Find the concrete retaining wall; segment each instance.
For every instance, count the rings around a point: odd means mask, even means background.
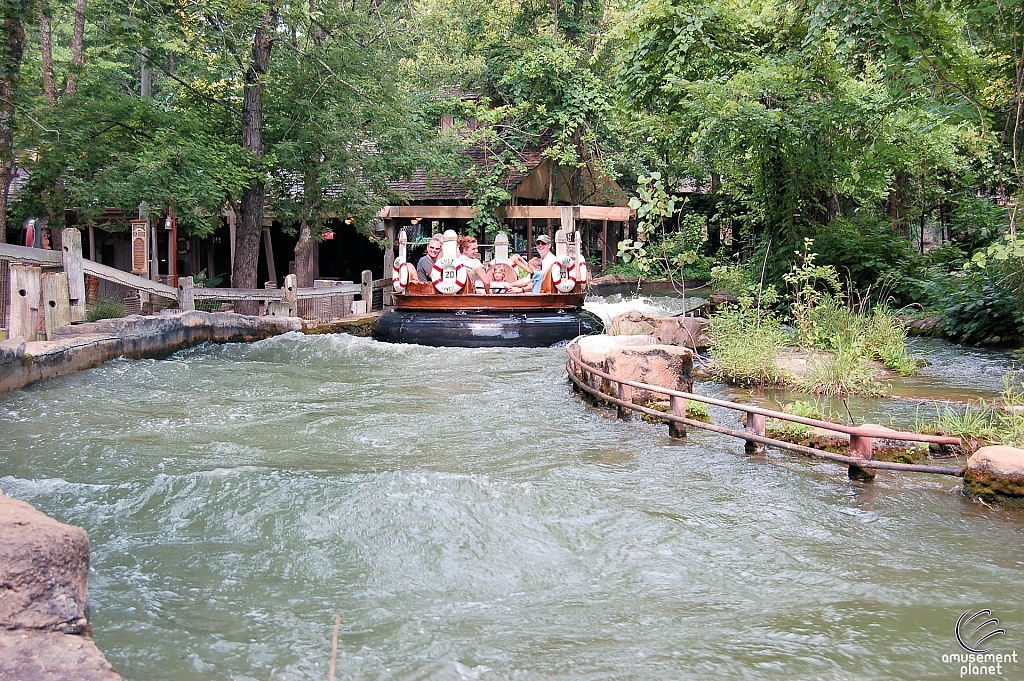
[[[182,348],[204,342],[241,342],[258,340],[289,332],[303,330],[303,321],[298,318],[244,316],[231,313],[193,311],[163,316],[133,316],[63,327],[52,341],[27,342],[20,337],[0,342],[0,394],[19,389],[36,381],[95,366],[105,361],[119,357],[137,358],[167,355]]]

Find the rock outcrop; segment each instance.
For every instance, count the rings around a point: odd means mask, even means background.
[[[578,339],[581,360],[585,363],[620,378],[688,392],[692,390],[692,351],[683,347],[659,344],[654,336],[646,335],[631,336],[589,336]],[[665,396],[635,389],[632,397],[635,402],[664,401]],[[608,381],[592,376],[590,380],[590,386],[612,395],[613,387]]]
[[[87,578],[89,562],[89,540],[84,530],[57,522],[24,502],[0,494],[0,679],[44,681],[70,679],[113,681],[120,678],[93,643],[88,621],[89,613]]]
[[[668,345],[676,345],[693,349],[700,349],[708,346],[708,338],[706,334],[707,320],[699,317],[658,317],[636,310],[631,310],[616,316],[609,325],[608,334],[612,336],[634,336],[649,335],[654,336],[656,343]]]
[[[1004,446],[988,446],[979,449],[969,458],[964,478],[965,492],[987,500],[999,500],[1008,501],[1015,505],[1024,505],[1024,449]]]
[[[39,380],[91,367],[117,357],[140,357],[164,355],[201,342],[237,342],[259,340],[291,331],[302,331],[302,320],[297,318],[245,316],[231,313],[191,311],[163,316],[134,316],[62,327],[53,341],[26,342],[20,337],[0,342],[0,394],[14,390]]]

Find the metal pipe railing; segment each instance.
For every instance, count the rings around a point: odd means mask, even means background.
[[[566,347],[569,358],[565,367],[570,379],[578,388],[599,399],[618,406],[621,415],[633,410],[666,421],[737,437],[748,442],[817,457],[865,469],[884,469],[950,475],[962,477],[965,469],[949,467],[876,461],[870,459],[873,438],[955,445],[962,445],[960,438],[897,431],[868,426],[849,426],[799,416],[756,406],[736,403],[645,383],[621,379],[582,361],[576,339]],[[673,412],[679,411],[678,403],[686,399],[747,413],[748,430],[742,431],[686,418],[684,405],[681,413],[665,413],[632,402],[631,395],[633,387],[669,396]],[[846,456],[767,437],[764,431],[764,418],[769,418],[801,424],[850,435],[851,448],[858,456]],[[576,373],[598,376],[616,385],[619,398],[594,388]]]

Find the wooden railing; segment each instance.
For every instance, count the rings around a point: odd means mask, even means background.
[[[10,330],[12,335],[30,335],[32,340],[45,328],[50,336],[52,322],[74,323],[86,320],[86,302],[93,306],[101,299],[113,299],[123,304],[123,311],[114,314],[133,314],[143,311],[156,312],[165,307],[174,307],[178,309],[212,311],[224,308],[231,309],[236,301],[250,301],[255,312],[280,316],[299,316],[318,325],[352,316],[354,301],[366,301],[360,308],[367,312],[383,309],[391,287],[390,279],[373,280],[371,271],[363,271],[360,283],[336,285],[319,288],[297,288],[295,275],[288,275],[282,289],[196,288],[192,277],[180,277],[177,288],[81,258],[81,235],[76,228],[65,229],[63,252],[0,243],[0,327]],[[54,273],[65,277],[59,287],[51,280]],[[67,316],[63,311],[64,304],[70,306]],[[56,295],[62,286],[64,294]]]
[[[568,360],[566,368],[575,390],[581,390],[602,401],[616,405],[619,418],[629,420],[633,411],[668,422],[670,437],[685,438],[687,426],[732,436],[746,441],[748,453],[758,453],[766,446],[808,455],[850,465],[851,478],[864,469],[887,469],[949,475],[963,477],[964,468],[890,462],[872,460],[874,439],[931,443],[954,446],[962,445],[960,438],[896,431],[869,425],[851,426],[813,419],[747,404],[741,404],[616,377],[582,361],[578,344],[575,339],[567,346]],[[766,418],[805,425],[850,436],[849,456],[766,437]],[[746,429],[742,431],[689,418],[686,404],[688,399],[733,410],[745,414]],[[634,402],[632,396],[634,389],[665,395],[669,402],[669,414]],[[613,395],[593,387],[591,377],[597,377],[610,384]]]

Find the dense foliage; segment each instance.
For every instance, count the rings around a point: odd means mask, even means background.
[[[511,198],[504,179],[539,152],[555,172],[550,201],[601,202],[605,197],[588,177],[614,178],[641,212],[638,237],[618,244],[618,272],[647,276],[706,277],[712,268],[740,261],[782,290],[794,253],[813,238],[819,264],[834,267],[859,296],[942,314],[945,333],[972,342],[1024,332],[1024,252],[1016,235],[1021,169],[1024,0],[581,0],[455,0],[312,2],[92,3],[82,0],[6,0],[2,5],[5,36],[0,76],[0,180],[7,181],[15,165],[33,173],[3,216],[46,216],[53,226],[72,205],[85,223],[107,206],[176,206],[185,230],[207,234],[227,206],[254,225],[268,211],[300,231],[300,250],[322,233],[324,215],[347,215],[366,231],[377,207],[394,199],[387,182],[419,168],[464,179],[480,209],[474,228],[497,229],[493,209]],[[485,149],[486,162],[467,167],[459,148]],[[441,115],[453,116],[452,133],[436,134]]]

